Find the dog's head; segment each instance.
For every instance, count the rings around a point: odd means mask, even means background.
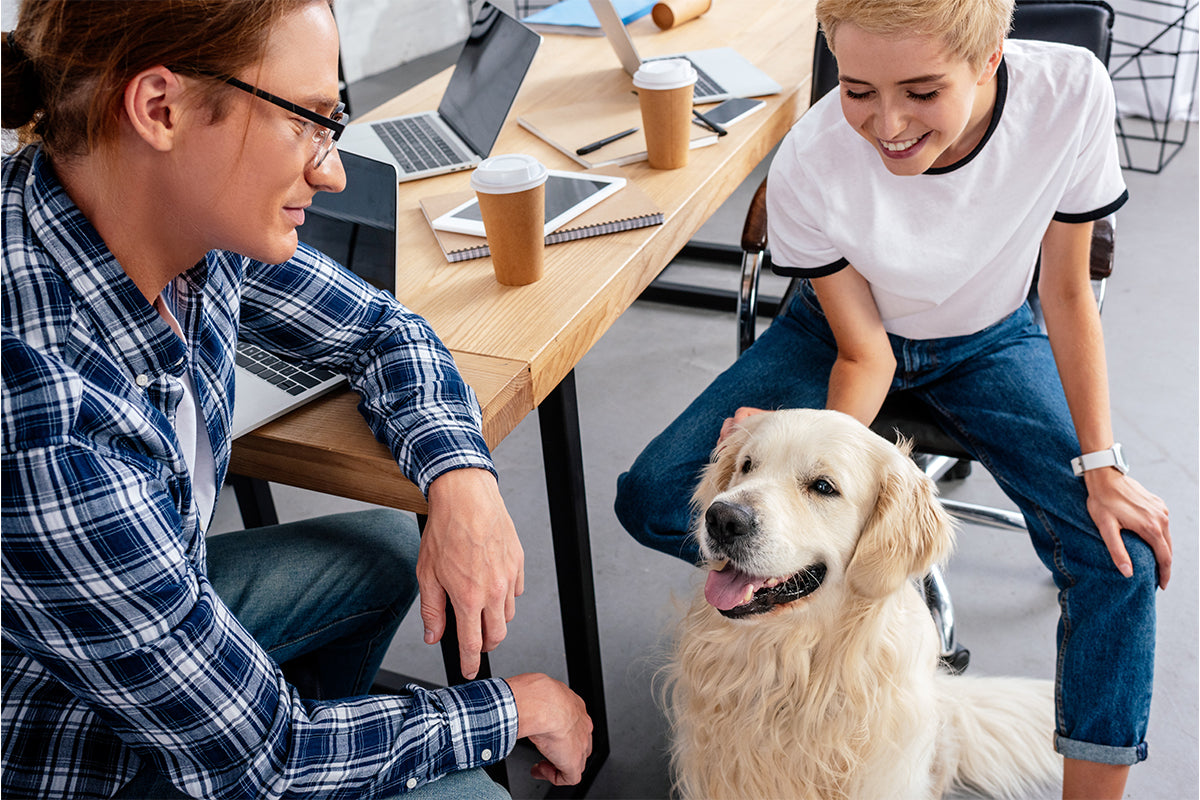
[[[711,570],[705,589],[706,599],[727,617],[749,617],[837,587],[865,598],[880,598],[895,591],[945,557],[954,544],[952,523],[935,499],[936,488],[909,457],[907,450],[895,446],[847,415],[832,411],[792,410],[752,416],[720,442],[693,498],[698,514],[696,537]]]

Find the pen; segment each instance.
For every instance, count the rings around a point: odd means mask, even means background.
[[[604,146],[633,134],[639,130],[638,126],[601,139],[580,147],[576,150],[576,154],[582,156],[598,150]]]
[[[693,107],[692,114],[706,126],[720,137],[726,135],[728,131],[720,125],[714,122]]]

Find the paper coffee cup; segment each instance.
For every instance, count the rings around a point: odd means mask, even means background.
[[[471,178],[471,185],[476,194],[497,281],[504,285],[519,286],[537,281],[542,276],[544,263],[545,184],[548,169],[534,157],[523,154],[506,154],[485,159],[475,169]]]
[[[666,30],[700,16],[710,9],[712,0],[660,0],[653,6],[651,14],[653,20],[660,29]]]
[[[697,77],[696,71],[688,61],[681,59],[669,59],[644,62],[634,75],[633,82],[638,91],[643,127],[645,135],[649,166],[658,169],[676,169],[687,165],[690,149],[693,90]]]

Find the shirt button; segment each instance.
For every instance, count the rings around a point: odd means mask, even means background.
[[[492,758],[492,751],[485,748],[480,754],[482,760],[487,761]]]
[[[138,387],[144,388],[150,384],[150,378],[145,374],[138,374],[135,378],[135,382]]]
[[[406,784],[406,788],[410,790],[415,789],[418,783],[417,778],[409,778]]]

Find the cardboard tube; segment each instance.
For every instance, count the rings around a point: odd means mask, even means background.
[[[712,0],[661,0],[653,6],[651,14],[653,20],[660,29],[665,30],[678,26],[707,12],[711,6]]]

